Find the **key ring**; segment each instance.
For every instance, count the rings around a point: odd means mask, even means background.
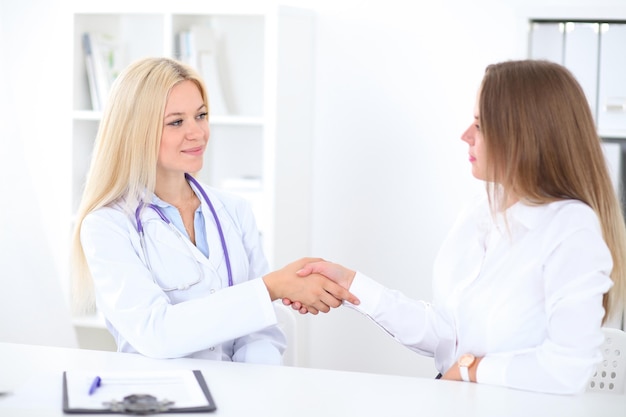
[[[122,401],[113,400],[109,402],[104,402],[103,405],[107,407],[112,411],[128,414],[144,415],[158,413],[166,411],[175,403],[166,399],[164,400],[157,400],[157,398],[151,395],[145,394],[134,394],[126,396]]]

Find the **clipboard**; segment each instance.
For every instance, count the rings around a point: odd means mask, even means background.
[[[99,373],[75,370],[63,372],[63,413],[68,414],[136,414],[140,415],[164,413],[179,413],[212,412],[217,408],[201,371],[197,370],[135,371],[110,371]]]

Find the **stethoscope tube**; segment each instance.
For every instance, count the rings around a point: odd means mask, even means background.
[[[213,205],[205,191],[201,186],[198,181],[189,174],[185,172],[185,178],[196,187],[206,202],[214,218],[218,231],[222,248],[224,253],[228,277],[228,285],[233,287],[233,278],[231,264],[224,233],[216,211]],[[151,203],[149,204],[142,203],[140,203],[135,212],[135,216],[138,232],[142,237],[144,234],[144,229],[140,217],[141,211],[144,206],[150,208],[158,214],[162,221],[172,228],[174,227],[171,222],[160,209],[159,207]],[[148,263],[148,267],[151,271],[152,269],[146,254],[146,260]],[[147,248],[144,248],[143,239],[141,241],[143,251],[145,252]]]
[[[231,266],[230,259],[223,231],[218,216],[214,207],[204,189],[200,185],[198,181],[189,174],[185,173],[186,179],[195,185],[202,195],[210,209],[214,217],[220,238],[222,248],[224,253],[228,276],[228,282],[229,286],[233,286],[233,279]]]

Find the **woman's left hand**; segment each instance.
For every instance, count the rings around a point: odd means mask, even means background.
[[[443,375],[441,379],[445,380],[449,380],[462,381],[461,377],[458,363],[453,364]],[[473,364],[468,368],[470,380],[472,382],[477,382],[476,376],[477,368],[479,364],[483,357],[476,357]]]

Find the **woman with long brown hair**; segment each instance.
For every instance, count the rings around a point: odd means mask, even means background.
[[[436,366],[444,379],[462,380],[551,393],[577,393],[583,391],[601,357],[599,348],[603,341],[601,327],[606,318],[623,312],[626,287],[626,233],[620,205],[612,184],[588,103],[579,84],[565,67],[545,61],[524,60],[504,62],[488,66],[478,94],[472,122],[461,138],[468,146],[473,176],[487,184],[486,197],[470,205],[460,216],[444,243],[435,261],[433,281],[434,298],[431,303],[413,300],[396,291],[389,290],[363,274],[329,262],[313,262],[300,272],[303,277],[312,272],[326,275],[359,297],[361,304],[355,308],[372,318],[398,341],[414,351],[434,357]],[[292,306],[304,313],[308,310],[295,301]]]

